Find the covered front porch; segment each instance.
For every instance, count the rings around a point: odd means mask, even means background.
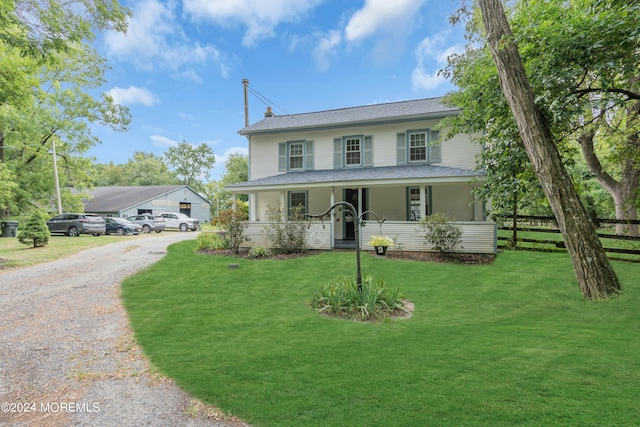
[[[339,171],[341,176],[336,176],[337,171],[319,171],[283,174],[268,178],[235,185],[227,188],[235,194],[243,193],[249,195],[249,227],[245,233],[252,239],[246,245],[253,246],[268,246],[262,231],[269,220],[267,213],[269,205],[278,205],[289,210],[301,205],[307,214],[318,215],[337,202],[349,202],[363,218],[363,226],[360,231],[360,245],[364,250],[373,249],[368,243],[371,236],[381,234],[396,240],[402,250],[415,251],[429,250],[424,238],[418,234],[418,225],[421,218],[434,212],[448,212],[463,228],[463,241],[460,251],[476,253],[496,253],[496,232],[494,223],[486,220],[484,215],[486,208],[484,202],[474,197],[473,187],[480,184],[471,181],[479,176],[472,171],[436,166],[417,168],[408,167],[376,168],[353,171]],[[319,249],[355,248],[355,222],[351,211],[339,206],[320,221],[310,221],[307,239],[310,248]]]

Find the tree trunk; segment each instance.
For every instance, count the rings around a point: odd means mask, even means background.
[[[593,224],[579,198],[562,162],[548,124],[536,104],[526,73],[500,0],[478,0],[487,34],[487,40],[497,67],[502,90],[512,111],[528,156],[553,211],[571,258],[578,281],[584,297],[590,299],[603,298],[620,291],[620,283],[606,256]]]
[[[640,171],[634,158],[628,158],[622,161],[621,167],[622,171],[620,180],[617,180],[605,170],[595,152],[594,141],[595,136],[593,131],[584,131],[577,139],[580,146],[587,165],[590,171],[603,188],[611,195],[614,201],[616,219],[621,220],[638,220],[636,203],[638,198],[640,182]],[[616,233],[622,235],[639,236],[639,229],[637,224],[616,224]],[[628,139],[628,146],[638,145],[637,137]]]

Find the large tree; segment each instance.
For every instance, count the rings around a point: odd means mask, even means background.
[[[511,29],[500,0],[478,0],[486,33],[487,42],[497,69],[501,88],[518,128],[520,136],[535,172],[549,201],[568,249],[583,295],[587,298],[599,298],[606,297],[620,290],[620,283],[608,260],[597,235],[595,227],[584,208],[566,171],[555,143],[548,120],[536,104],[534,94],[530,84]]]
[[[175,146],[170,147],[165,154],[165,158],[168,164],[173,167],[176,174],[180,182],[190,186],[196,190],[202,192],[203,188],[203,180],[209,180],[210,172],[215,163],[215,157],[211,148],[205,142],[197,146],[187,143],[185,140]]]
[[[131,159],[124,164],[115,164],[111,162],[108,164],[94,164],[95,182],[95,186],[139,186],[162,185],[173,185],[178,183],[175,173],[170,170],[163,157],[151,153],[136,151]]]
[[[225,191],[225,187],[231,184],[248,181],[248,156],[238,153],[231,153],[225,162],[225,170],[221,177],[220,181],[212,181],[204,185],[204,195],[212,202],[211,211],[212,216],[217,217],[223,211],[230,208],[232,204],[231,193]],[[245,202],[249,199],[247,195],[240,195],[238,199]]]
[[[0,173],[4,179],[0,179],[0,216],[7,216],[12,207],[15,215],[31,209],[32,205],[47,206],[54,190],[50,150],[54,141],[60,157],[61,181],[68,185],[81,185],[88,182],[88,161],[80,155],[98,141],[91,136],[88,123],[108,124],[122,130],[128,122],[128,111],[114,104],[109,97],[97,98],[89,94],[104,83],[105,62],[88,46],[94,40],[94,32],[109,29],[125,31],[129,12],[114,0],[74,0],[62,2],[55,0],[42,1],[36,0],[3,0],[0,5],[0,97]],[[76,206],[77,196],[69,195],[71,205]]]
[[[127,109],[116,104],[107,94],[96,97],[88,92],[103,85],[106,62],[91,48],[82,44],[76,44],[64,50],[50,53],[51,60],[36,67],[34,71],[38,85],[32,88],[33,94],[32,101],[0,117],[0,126],[4,139],[4,145],[9,148],[4,159],[8,169],[13,171],[19,191],[15,191],[11,206],[18,213],[29,211],[34,207],[47,209],[55,193],[54,173],[52,162],[52,144],[56,145],[56,155],[61,187],[87,188],[91,186],[90,159],[83,157],[84,152],[100,141],[92,134],[91,124],[106,125],[117,131],[125,131],[129,122],[129,114]],[[65,192],[65,209],[76,207],[82,195]]]
[[[511,14],[513,31],[538,104],[551,127],[554,139],[566,161],[575,158],[574,153],[581,152],[590,172],[610,194],[615,204],[616,217],[620,219],[637,219],[637,204],[640,179],[640,145],[638,141],[640,101],[639,83],[640,79],[640,28],[636,23],[640,18],[640,2],[597,0],[544,1],[529,0],[515,3]],[[449,101],[464,108],[463,114],[456,120],[459,130],[483,132],[482,140],[497,145],[503,154],[485,166],[512,168],[513,155],[517,156],[519,137],[501,92],[497,76],[488,47],[481,39],[483,29],[477,19],[468,21],[470,45],[464,54],[452,57],[446,72],[461,89],[449,97]],[[620,232],[637,234],[637,227],[619,227]]]

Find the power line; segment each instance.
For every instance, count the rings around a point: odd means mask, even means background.
[[[280,107],[268,98],[258,92],[250,86],[247,86],[248,90],[259,100],[268,107],[274,107],[281,111],[286,115],[289,115],[289,113],[281,107]]]

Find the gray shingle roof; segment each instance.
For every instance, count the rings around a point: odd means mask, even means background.
[[[163,195],[184,187],[186,185],[172,185],[170,186],[126,186],[96,187],[90,193],[90,199],[84,203],[86,212],[117,212]]]
[[[266,187],[315,184],[339,182],[360,181],[404,180],[419,179],[456,178],[471,178],[485,175],[472,170],[433,165],[434,164],[424,164],[420,165],[411,165],[345,169],[334,170],[330,169],[301,172],[291,172],[230,185],[226,188],[233,191],[241,190],[248,187]]]
[[[304,129],[308,128],[341,127],[371,122],[378,123],[383,123],[401,120],[405,121],[420,118],[439,118],[460,112],[458,108],[447,106],[442,103],[443,97],[433,98],[355,107],[299,114],[266,117],[258,122],[242,129],[238,133],[242,135],[246,135]]]

